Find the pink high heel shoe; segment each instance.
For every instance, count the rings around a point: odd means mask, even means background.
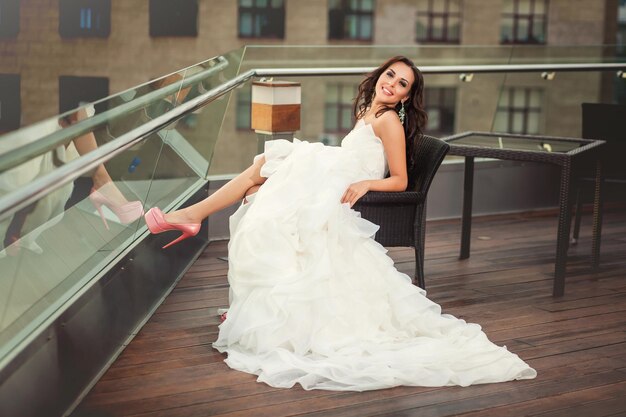
[[[120,205],[116,204],[105,195],[94,188],[92,188],[89,198],[90,200],[97,210],[107,230],[110,230],[102,209],[102,205],[107,206],[118,218],[121,224],[129,224],[135,221],[144,214],[143,205],[140,201],[133,201]]]
[[[199,223],[181,224],[170,223],[165,220],[163,212],[157,207],[153,207],[144,216],[148,228],[152,234],[156,234],[172,230],[177,230],[181,232],[180,236],[171,242],[162,247],[164,249],[190,237],[195,236],[199,231],[201,226]]]

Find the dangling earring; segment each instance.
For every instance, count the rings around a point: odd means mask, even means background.
[[[400,119],[402,125],[404,125],[405,117],[406,115],[404,107],[404,102],[401,102],[401,109],[399,110],[398,115]]]

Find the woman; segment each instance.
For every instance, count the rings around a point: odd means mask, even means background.
[[[424,291],[412,285],[409,277],[397,271],[384,249],[372,239],[378,227],[363,219],[350,207],[368,191],[403,191],[407,185],[407,163],[411,163],[414,140],[419,140],[426,118],[422,105],[423,78],[413,63],[405,57],[394,57],[374,71],[361,83],[355,105],[357,123],[338,148],[294,140],[293,144],[283,140],[267,142],[264,154],[256,157],[253,165],[210,197],[196,205],[165,215],[155,208],[146,214],[147,224],[153,233],[177,229],[183,232],[178,240],[197,233],[201,219],[246,195],[248,199],[231,218],[231,239],[229,245],[230,310],[213,347],[229,355],[225,362],[232,368],[259,375],[258,380],[276,387],[291,387],[297,382],[307,389],[350,390],[360,391],[403,385],[436,386],[478,384],[536,377],[536,372],[515,355],[491,343],[479,326],[442,314],[439,306],[426,298]]]

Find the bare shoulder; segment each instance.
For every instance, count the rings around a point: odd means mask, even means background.
[[[372,122],[372,126],[376,135],[384,141],[382,142],[401,140],[403,143],[405,139],[403,126],[397,114],[395,111],[387,111]]]

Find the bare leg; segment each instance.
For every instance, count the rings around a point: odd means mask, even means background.
[[[265,158],[261,157],[252,165],[236,177],[227,183],[213,194],[202,201],[191,206],[169,213],[165,215],[165,220],[171,223],[199,223],[208,216],[233,204],[241,200],[251,188],[263,184],[267,178],[260,176],[260,170],[265,162]]]
[[[108,172],[103,164],[100,164],[95,170],[92,175],[93,184],[95,189],[99,190],[115,203],[122,205],[128,203],[127,199],[124,196],[114,184],[113,181]],[[74,139],[73,140],[74,144],[79,155],[83,155],[98,148],[94,133],[90,132]],[[80,111],[77,117],[81,120],[86,117],[86,112]],[[100,189],[105,186],[105,188]]]

